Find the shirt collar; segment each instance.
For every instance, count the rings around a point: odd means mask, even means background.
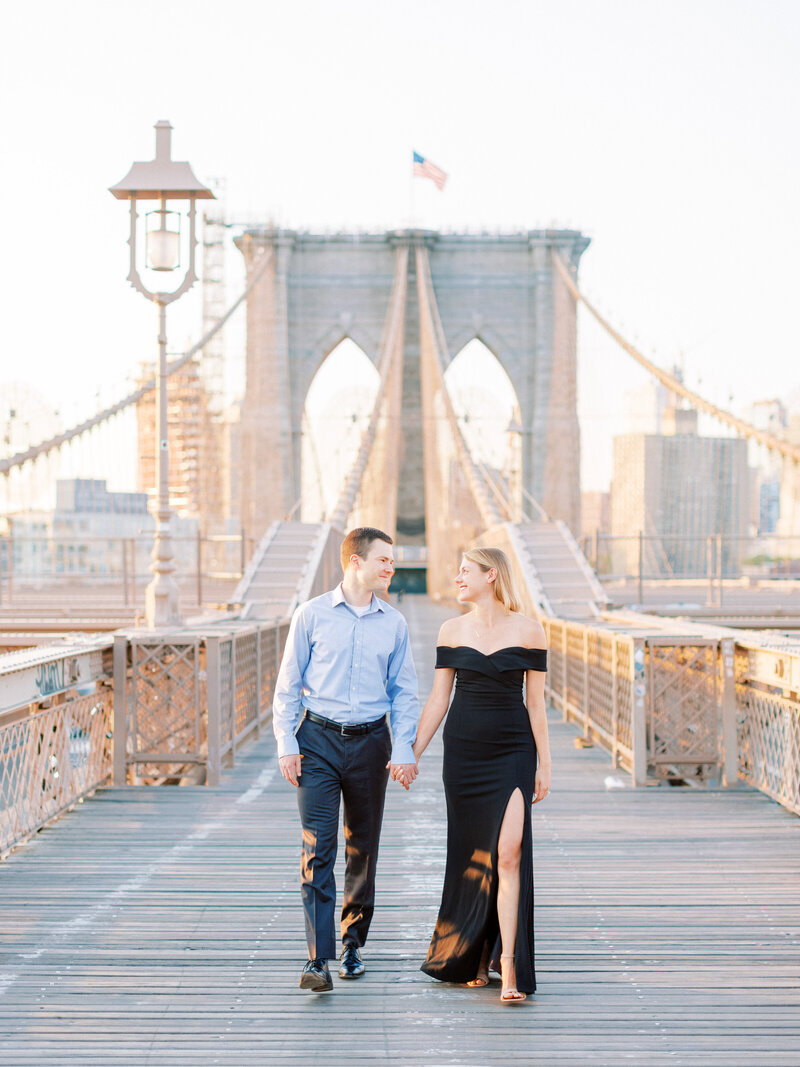
[[[336,607],[340,604],[347,604],[343,591],[341,582],[331,593],[331,600],[332,606]],[[368,610],[366,614],[372,613],[377,610],[382,612],[386,611],[387,603],[373,593],[371,602]]]

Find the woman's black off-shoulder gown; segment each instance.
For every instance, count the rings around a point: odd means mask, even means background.
[[[535,991],[533,916],[533,869],[531,813],[536,767],[536,748],[523,695],[525,670],[546,671],[546,650],[511,647],[486,655],[468,646],[437,647],[437,668],[456,669],[456,687],[443,732],[444,752],[443,776],[448,816],[447,859],[440,910],[423,971],[439,980],[464,983],[476,977],[484,944],[488,944],[494,968],[498,969],[500,949],[497,910],[497,855],[499,832],[509,799],[517,788],[522,792],[525,807],[515,961],[517,989],[528,994]]]

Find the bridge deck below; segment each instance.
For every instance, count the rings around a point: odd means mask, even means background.
[[[366,954],[367,975],[359,982],[336,982],[333,995],[306,994],[296,987],[305,953],[297,883],[298,833],[294,793],[274,772],[273,743],[268,737],[246,749],[219,788],[106,789],[14,853],[0,867],[0,1060],[6,1065],[224,1065],[230,1067],[326,1064],[488,1067],[508,1063],[585,1066],[651,1065],[797,1067],[800,1053],[800,820],[750,789],[727,793],[661,787],[633,792],[599,749],[575,749],[572,728],[553,720],[554,792],[534,810],[537,948],[540,992],[517,1009],[500,1006],[498,983],[480,991],[435,983],[419,971],[438,906],[445,847],[444,809],[435,750],[410,794],[390,788],[379,870],[378,908]],[[410,597],[402,606],[410,614],[423,690],[430,680],[432,647],[442,611]]]

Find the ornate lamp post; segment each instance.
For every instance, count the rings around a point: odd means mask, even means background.
[[[156,523],[151,569],[154,575],[146,590],[146,623],[151,628],[180,624],[177,583],[174,577],[175,564],[170,532],[168,418],[167,398],[166,307],[189,290],[197,279],[195,271],[196,227],[195,202],[199,199],[214,199],[214,194],[197,180],[188,162],[171,160],[171,124],[162,120],[156,124],[156,152],[154,161],[134,163],[123,180],[109,189],[117,199],[130,200],[130,269],[127,281],[159,308],[158,357],[156,385],[156,495],[154,512]],[[139,200],[158,200],[159,207],[147,213],[145,220],[146,240],[146,265],[154,271],[171,272],[179,268],[181,247],[179,211],[167,209],[167,201],[188,201],[189,234],[188,241],[189,264],[181,284],[172,292],[151,291],[144,285],[137,268],[137,204]]]

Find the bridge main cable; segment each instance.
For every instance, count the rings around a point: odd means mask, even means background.
[[[151,378],[142,386],[114,404],[102,410],[92,417],[63,432],[13,456],[0,460],[0,474],[5,474],[57,449],[114,417],[155,389],[155,378]],[[220,318],[200,339],[181,356],[167,366],[167,376],[172,375],[188,363],[222,328],[260,280],[272,256],[272,251],[268,250],[264,256],[264,260],[249,283],[237,299]]]
[[[394,280],[381,345],[379,364],[380,381],[368,424],[362,435],[358,451],[332,513],[327,520],[335,527],[343,529],[352,524],[349,518],[356,506],[370,462],[377,458],[373,455],[380,424],[386,408],[398,403],[402,369],[408,262],[408,246],[400,246],[396,252]],[[394,467],[393,476],[383,473],[386,482],[384,494],[388,505],[389,494],[396,494],[398,447],[389,447],[389,459]],[[389,425],[384,427],[384,433],[398,433],[399,412],[392,411],[389,416]],[[394,518],[383,520],[387,528],[394,526]]]
[[[560,255],[553,249],[552,256],[555,267],[567,288],[575,300],[583,304],[589,312],[614,340],[645,369],[667,388],[688,401],[691,406],[708,414],[736,430],[741,436],[755,440],[766,447],[795,462],[800,462],[800,446],[794,445],[745,421],[712,403],[688,388],[678,379],[653,363],[622,337],[580,291]]]
[[[447,347],[432,281],[429,261],[425,247],[421,244],[416,247],[416,262],[420,316],[421,350],[423,358],[428,351],[430,359],[422,364],[432,372],[436,390],[440,394],[457,456],[485,528],[494,527],[503,521],[490,496],[462,433],[444,378],[444,358],[447,352]],[[431,389],[423,385],[423,393],[429,393]]]

